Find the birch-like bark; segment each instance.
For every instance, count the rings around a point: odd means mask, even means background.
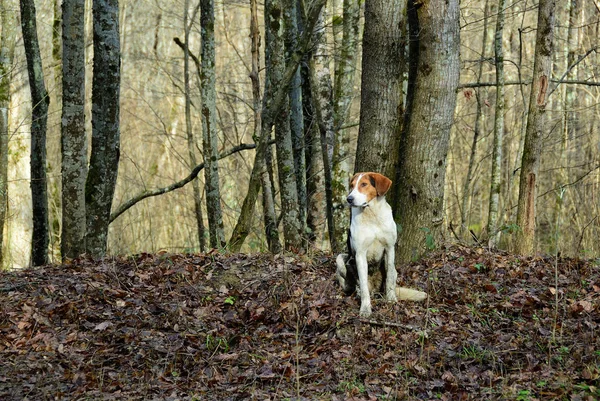
[[[86,211],[85,198],[85,187],[87,172],[87,142],[86,138],[84,106],[85,102],[85,61],[84,20],[85,0],[64,0],[62,4],[62,112],[61,120],[62,188],[62,217],[61,250],[62,258],[74,258],[85,252]]]
[[[202,45],[201,56],[202,69],[201,76],[202,117],[204,158],[206,166],[205,171],[205,187],[210,243],[212,248],[219,248],[225,246],[225,240],[222,216],[218,163],[218,137],[216,119],[216,80],[215,73],[214,0],[201,0],[201,41]]]
[[[260,174],[264,166],[264,160],[265,150],[268,145],[269,135],[276,116],[281,108],[287,95],[288,88],[300,62],[310,47],[313,29],[323,6],[326,0],[315,0],[308,11],[306,28],[299,41],[297,51],[293,54],[278,88],[274,88],[272,96],[264,96],[263,100],[261,133],[258,139],[254,163],[249,182],[247,194],[242,205],[240,215],[229,242],[229,247],[232,252],[239,252],[250,230],[253,214],[252,214],[260,186]]]
[[[5,0],[1,0],[0,3],[1,16],[0,23],[2,30],[0,38],[0,271],[4,266],[4,251],[3,247],[4,243],[4,228],[6,220],[8,201],[8,149],[9,127],[9,113],[11,97],[10,87],[13,74],[12,71],[13,66],[17,19],[15,15],[7,11],[7,5]]]
[[[552,69],[553,38],[554,24],[555,0],[540,0],[539,7],[533,73],[533,79],[529,103],[527,122],[521,165],[519,192],[517,212],[517,224],[520,228],[517,234],[515,244],[515,252],[521,254],[533,254],[535,250],[535,228],[537,184],[541,153],[547,95]]]
[[[339,61],[336,66],[333,94],[333,117],[334,143],[332,163],[332,192],[334,216],[334,220],[339,222],[347,220],[348,212],[344,202],[347,192],[347,182],[352,172],[349,159],[350,136],[341,128],[347,119],[355,91],[354,86],[359,38],[360,0],[343,0],[342,40],[340,48]],[[343,244],[345,233],[344,225],[338,223],[335,228],[336,243]]]
[[[450,131],[452,125],[456,101],[456,91],[459,79],[459,0],[432,0],[424,3],[410,14],[411,32],[417,34],[416,43],[412,43],[410,59],[413,64],[409,72],[408,98],[407,129],[403,136],[399,160],[398,199],[396,206],[396,220],[399,225],[399,247],[397,257],[399,261],[405,262],[421,256],[425,247],[431,248],[440,241],[443,231],[445,173]],[[417,47],[419,54],[414,54]]]
[[[279,188],[280,194],[285,249],[299,249],[302,245],[302,232],[298,204],[297,184],[296,184],[292,142],[290,126],[289,99],[285,98],[281,109],[275,119],[275,137]],[[265,18],[266,46],[271,54],[266,65],[266,79],[270,80],[271,89],[280,87],[285,67],[284,50],[284,36],[283,5],[281,0],[267,0],[265,4]],[[296,69],[292,78],[292,82],[297,73]]]
[[[184,86],[185,108],[186,138],[187,140],[188,154],[191,166],[197,166],[197,160],[195,151],[196,147],[196,141],[193,129],[191,111],[190,69],[189,62],[190,62],[189,37],[191,26],[189,22],[189,0],[184,1],[184,14],[183,18],[184,30],[184,44],[182,48],[184,52]],[[205,252],[205,232],[202,208],[202,201],[199,180],[195,178],[192,183],[194,202],[194,210],[195,214],[199,248],[201,252]]]
[[[393,180],[396,174],[396,168],[403,116],[402,76],[404,69],[404,48],[406,43],[403,29],[406,24],[406,0],[370,0],[365,3],[365,25],[363,37],[360,126],[356,152],[355,171],[374,171],[382,173]]]
[[[90,165],[86,185],[86,252],[97,257],[106,255],[109,222],[112,203],[117,179],[120,149],[120,54],[119,17],[118,0],[93,0],[93,14],[94,46],[92,92],[92,144]]]
[[[36,9],[33,0],[21,0],[21,24],[26,57],[32,105],[31,124],[31,182],[33,217],[32,252],[31,263],[35,266],[46,264],[48,260],[48,245],[49,241],[48,218],[47,183],[46,170],[46,134],[49,100],[44,81],[43,71],[37,32],[36,15]]]
[[[303,98],[300,66],[299,66],[292,80],[289,90],[290,124],[293,152],[295,178],[297,187],[299,218],[301,226],[301,232],[303,236],[306,232],[307,197],[306,182],[306,163],[303,112],[302,110]],[[285,28],[285,50],[286,64],[293,52],[297,43],[299,34],[298,27],[298,17],[297,0],[283,0],[283,17]]]
[[[488,244],[490,248],[495,248],[498,244],[500,232],[498,229],[500,193],[501,192],[502,164],[502,154],[504,123],[505,102],[504,95],[504,68],[503,37],[505,0],[499,0],[494,42],[495,54],[496,80],[496,101],[494,123],[494,131],[490,185],[490,194],[488,218],[487,230],[489,238]]]

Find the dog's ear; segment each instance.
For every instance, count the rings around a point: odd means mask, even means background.
[[[375,186],[377,193],[378,196],[383,196],[387,193],[391,186],[392,182],[390,179],[383,175],[378,173],[371,173],[370,176],[375,182]]]

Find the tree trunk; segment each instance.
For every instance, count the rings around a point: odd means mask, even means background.
[[[539,7],[533,73],[533,79],[530,96],[526,130],[522,156],[517,214],[517,224],[520,228],[515,243],[515,251],[520,254],[533,254],[535,250],[534,240],[535,234],[536,200],[538,175],[541,153],[547,97],[547,92],[551,76],[552,68],[553,37],[554,23],[555,0],[540,0]]]
[[[184,54],[184,85],[185,109],[186,135],[189,159],[192,168],[197,165],[197,161],[195,152],[196,146],[196,141],[193,129],[191,111],[190,69],[189,64],[190,55],[189,44],[189,35],[191,27],[188,14],[189,10],[189,0],[186,0],[184,4],[184,16],[183,20],[184,28],[184,44],[183,48]],[[202,199],[200,190],[199,179],[195,178],[192,183],[194,202],[194,207],[199,248],[201,252],[205,252],[205,233],[202,209]]]
[[[461,237],[465,238],[469,231],[470,201],[470,190],[478,142],[481,131],[482,107],[482,94],[480,89],[476,87],[475,91],[476,109],[476,113],[469,159],[467,171],[463,187],[463,191],[461,211]],[[488,0],[486,0],[484,8],[482,44],[481,51],[481,58],[478,69],[477,82],[481,82],[483,71],[483,66],[486,61],[488,18],[489,9],[488,4]]]
[[[355,171],[375,171],[393,179],[395,175],[403,114],[402,77],[404,67],[404,51],[405,43],[403,29],[406,23],[406,0],[370,0],[365,3],[365,25],[363,37],[360,126],[356,152]]]
[[[31,179],[33,227],[32,240],[32,254],[31,263],[35,266],[46,264],[48,260],[48,245],[49,241],[48,218],[47,183],[46,172],[46,134],[49,99],[45,86],[37,32],[35,3],[31,0],[21,0],[21,21],[31,95],[32,106],[31,125]]]
[[[496,101],[494,123],[494,134],[492,154],[492,164],[490,184],[490,194],[488,218],[487,230],[489,238],[489,248],[496,248],[499,238],[498,221],[499,217],[498,213],[501,189],[502,167],[502,152],[503,140],[505,103],[504,98],[504,71],[503,36],[505,0],[499,0],[495,36],[495,46],[496,88]]]
[[[205,164],[205,186],[210,244],[212,248],[222,248],[225,244],[225,240],[222,216],[221,199],[219,184],[218,155],[218,138],[216,120],[215,56],[214,21],[214,0],[201,0],[201,20],[202,46],[201,57],[202,67],[201,78],[202,86],[201,90],[202,106],[203,147]]]
[[[411,66],[409,73],[407,125],[400,148],[398,190],[398,200],[396,208],[396,219],[399,225],[399,251],[396,256],[400,261],[405,262],[421,256],[424,244],[427,248],[433,248],[443,233],[445,171],[450,131],[453,121],[459,75],[459,0],[434,0],[422,3],[419,9],[410,11],[410,31],[419,35],[412,44],[410,58],[415,64]],[[418,48],[418,53],[413,52]]]
[[[348,211],[344,204],[347,193],[348,179],[352,173],[349,158],[350,136],[341,128],[347,119],[355,92],[354,85],[356,66],[357,50],[359,39],[360,0],[343,0],[342,42],[340,48],[339,61],[336,66],[333,93],[333,115],[334,145],[332,163],[332,190],[334,218],[337,222],[346,221],[348,217]],[[335,236],[337,244],[343,244],[346,233],[346,226],[338,223],[335,228]]]
[[[2,29],[0,40],[0,271],[4,266],[4,228],[6,220],[7,206],[8,198],[7,194],[8,188],[8,149],[9,127],[9,113],[11,97],[10,86],[12,78],[12,71],[14,55],[17,17],[7,11],[7,5],[5,1],[0,0],[0,10],[2,10],[0,25]]]
[[[87,173],[87,143],[86,139],[84,106],[85,102],[85,63],[84,18],[85,0],[64,0],[62,4],[62,44],[63,42],[61,141],[62,167],[62,218],[61,251],[62,258],[74,258],[85,252],[84,244],[86,224],[85,185]]]
[[[323,164],[325,189],[326,213],[328,232],[330,241],[330,245],[332,252],[340,252],[339,246],[340,244],[336,235],[336,226],[334,218],[334,211],[332,183],[332,163],[334,143],[334,125],[332,101],[332,88],[326,37],[323,21],[326,18],[321,18],[318,23],[315,30],[316,43],[315,50],[312,61],[309,65],[309,69],[311,93],[316,118],[316,122],[319,129],[319,141],[321,148],[321,160]]]
[[[232,252],[238,252],[249,233],[253,215],[252,215],[260,184],[260,175],[264,166],[264,158],[269,136],[275,117],[281,108],[287,95],[287,91],[297,67],[309,48],[313,28],[323,6],[325,0],[316,0],[311,5],[310,9],[307,13],[307,23],[306,28],[299,41],[298,47],[287,67],[279,86],[273,90],[272,95],[263,97],[261,134],[258,140],[253,168],[249,182],[247,195],[244,200],[238,220],[229,242],[229,247]]]
[[[278,176],[285,249],[298,249],[302,246],[300,217],[299,213],[297,187],[294,173],[295,169],[292,148],[292,142],[290,126],[289,101],[286,96],[282,107],[275,119],[275,137],[277,157]],[[271,88],[280,87],[285,67],[284,60],[284,27],[282,15],[283,11],[281,0],[270,0],[265,3],[266,48],[271,53],[266,64],[266,76],[270,81]],[[292,83],[297,72],[293,72]]]
[[[297,189],[299,216],[301,227],[300,231],[303,236],[306,232],[307,196],[306,181],[306,163],[303,112],[302,108],[303,98],[300,66],[299,65],[289,87],[290,126],[293,150],[294,170]],[[297,0],[283,0],[283,7],[284,11],[283,16],[285,28],[285,53],[286,63],[288,63],[290,56],[295,50],[299,35],[298,28],[298,17]]]
[[[86,198],[87,218],[86,251],[93,256],[104,256],[106,252],[109,221],[114,192],[116,184],[120,151],[120,129],[119,125],[120,105],[120,48],[118,0],[93,0],[94,54],[94,67],[92,85],[92,148],[89,172],[86,184]]]

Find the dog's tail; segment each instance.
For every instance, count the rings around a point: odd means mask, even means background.
[[[396,293],[398,300],[422,301],[427,298],[427,294],[424,292],[408,288],[400,287],[396,287]]]

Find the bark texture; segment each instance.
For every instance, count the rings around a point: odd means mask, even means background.
[[[396,258],[404,262],[411,260],[421,255],[425,247],[432,248],[441,237],[443,223],[445,171],[450,131],[453,119],[459,75],[459,0],[436,0],[421,3],[419,8],[410,13],[411,32],[418,35],[411,49],[410,60],[415,63],[410,69],[409,74],[407,128],[403,136],[400,152],[399,178],[397,182],[398,200],[396,210],[396,220],[399,225],[399,249]],[[414,53],[418,47],[418,54]]]
[[[46,170],[46,134],[49,99],[45,86],[37,32],[35,3],[31,0],[23,0],[20,2],[21,8],[21,23],[23,35],[32,105],[31,124],[31,180],[33,225],[31,262],[33,266],[46,264],[48,260],[48,246],[49,240],[48,217],[47,185]]]
[[[85,252],[86,211],[85,198],[85,184],[87,173],[87,144],[86,140],[84,107],[85,99],[85,65],[84,18],[85,0],[64,0],[62,4],[62,57],[62,109],[61,126],[62,217],[61,250],[62,258],[74,258]]]
[[[212,248],[219,248],[225,245],[224,227],[223,226],[218,165],[218,139],[216,119],[216,82],[215,71],[214,0],[201,0],[201,26],[202,42],[201,61],[202,65],[201,80],[203,143],[204,158],[206,166],[205,171],[205,186],[210,244]]]
[[[278,177],[285,249],[299,249],[302,243],[301,238],[302,231],[298,203],[298,197],[293,154],[292,137],[290,126],[289,101],[287,97],[275,119],[275,136],[277,159]],[[268,0],[265,4],[265,14],[266,46],[270,54],[266,64],[266,79],[270,80],[270,88],[276,88],[281,85],[285,68],[284,49],[284,33],[283,6],[281,0]],[[297,74],[297,67],[293,73],[292,83]]]
[[[334,220],[338,222],[335,227],[335,236],[337,244],[343,244],[346,233],[347,225],[338,223],[348,219],[348,211],[345,205],[345,199],[347,194],[348,180],[352,172],[352,167],[348,161],[349,157],[350,137],[342,128],[347,119],[355,92],[354,86],[359,39],[360,0],[343,0],[342,40],[340,48],[339,61],[336,66],[333,93],[333,121],[334,139],[333,156],[331,164],[332,172],[332,192],[334,216]]]
[[[4,266],[4,228],[7,214],[8,190],[8,149],[9,127],[9,113],[11,97],[10,87],[12,78],[17,18],[11,13],[7,12],[5,1],[0,1],[1,18],[0,22],[2,29],[0,40],[0,271]]]
[[[120,151],[120,129],[119,125],[120,105],[120,48],[118,0],[93,0],[94,64],[92,86],[92,148],[89,172],[86,184],[86,196],[87,220],[86,243],[87,252],[95,257],[105,255],[112,202],[116,184]]]
[[[505,104],[504,97],[504,69],[503,36],[505,0],[499,0],[495,34],[495,44],[496,90],[496,101],[494,123],[494,133],[492,155],[492,165],[490,183],[490,195],[487,230],[489,237],[488,245],[492,248],[496,248],[499,238],[498,222],[499,218],[499,205],[501,188],[502,166],[502,154],[504,123]]]
[[[365,25],[363,37],[360,126],[356,154],[355,171],[376,171],[388,177],[394,177],[397,160],[403,114],[402,79],[405,44],[403,30],[406,23],[406,0],[370,0],[365,3]]]
[[[542,136],[544,129],[544,121],[548,90],[552,69],[553,36],[555,7],[555,0],[540,0],[539,5],[533,73],[533,80],[531,89],[521,167],[517,213],[517,224],[520,228],[515,243],[515,251],[520,254],[532,254],[535,250],[535,227],[537,184],[542,145]]]

